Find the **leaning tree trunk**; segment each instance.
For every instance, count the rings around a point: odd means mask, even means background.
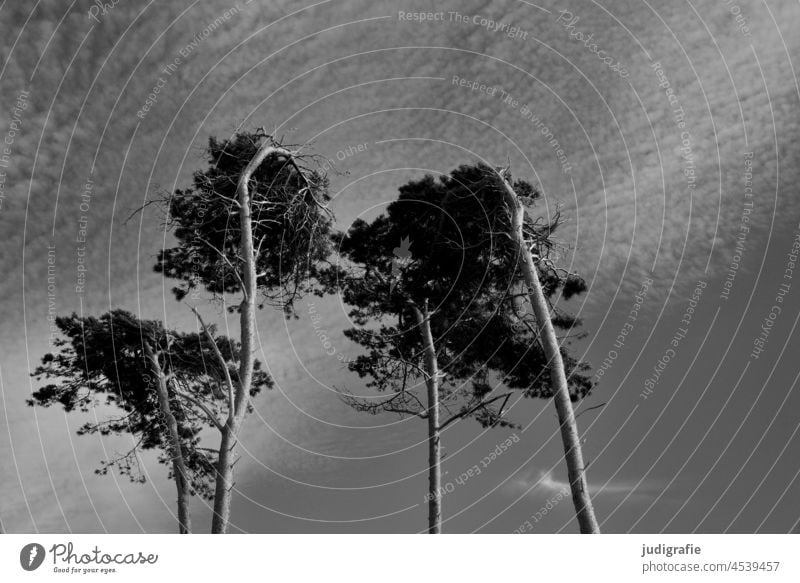
[[[589,494],[578,429],[572,406],[562,357],[547,303],[530,250],[525,242],[523,231],[525,211],[522,203],[511,185],[502,172],[497,172],[505,188],[505,200],[511,212],[511,236],[517,248],[520,264],[537,325],[549,371],[565,454],[572,497],[581,533],[599,533],[600,531]]]
[[[188,473],[185,465],[177,423],[171,409],[168,390],[163,370],[149,342],[144,340],[144,352],[150,363],[157,380],[156,389],[160,408],[168,434],[169,444],[169,451],[171,456],[177,491],[179,534],[191,534],[191,520],[189,506],[189,488]]]
[[[439,412],[439,376],[437,358],[430,323],[430,315],[426,305],[423,313],[415,306],[413,311],[421,332],[424,350],[428,408],[428,438],[429,460],[429,521],[428,534],[441,534],[441,462]]]

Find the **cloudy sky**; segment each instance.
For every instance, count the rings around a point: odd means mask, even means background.
[[[0,226],[3,244],[0,286],[0,520],[8,532],[174,532],[174,489],[153,457],[144,456],[147,484],[92,473],[100,461],[131,446],[129,438],[78,437],[75,429],[94,416],[25,407],[25,399],[36,386],[27,375],[49,346],[48,312],[97,314],[116,306],[189,330],[194,322],[152,268],[156,252],[170,241],[155,213],[127,217],[154,193],[187,185],[193,171],[204,167],[203,147],[209,137],[263,126],[336,162],[330,189],[340,230],[357,217],[374,218],[410,178],[448,172],[463,162],[512,163],[515,173],[539,185],[546,198],[537,210],[545,215],[561,203],[569,221],[560,237],[572,251],[561,258],[590,282],[589,292],[566,306],[582,316],[588,336],[576,347],[603,377],[581,409],[606,404],[579,417],[597,516],[607,532],[785,532],[798,529],[798,412],[800,283],[785,277],[793,242],[800,229],[800,86],[798,79],[800,4],[786,0],[757,3],[625,0],[610,2],[449,1],[163,1],[123,0],[104,11],[88,1],[0,2],[0,140]],[[333,387],[362,387],[318,342],[308,310],[317,310],[339,356],[358,354],[340,332],[349,326],[346,305],[331,297],[299,302],[297,321],[266,311],[259,315],[259,356],[276,379],[276,388],[259,398],[243,434],[231,529],[249,532],[415,532],[425,529],[426,449],[423,421],[358,415],[338,400]],[[534,532],[576,532],[552,403],[519,401],[512,408],[518,441],[484,471],[444,496],[445,532],[511,532],[535,516]],[[445,432],[444,482],[453,481],[515,432],[465,422]],[[86,230],[86,283],[77,294],[79,232]],[[206,315],[235,333],[236,323],[208,305]],[[752,353],[766,319],[771,323],[763,353]],[[419,22],[404,15],[415,12],[441,12],[441,19]],[[197,526],[210,518],[206,503],[193,502]],[[498,90],[475,92],[462,79]],[[613,344],[627,322],[629,333],[620,347]],[[48,291],[48,259],[56,284]]]

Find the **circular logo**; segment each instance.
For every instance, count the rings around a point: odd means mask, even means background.
[[[30,543],[23,547],[20,553],[20,563],[23,569],[27,571],[32,571],[40,567],[44,560],[46,553],[44,547],[37,543]]]

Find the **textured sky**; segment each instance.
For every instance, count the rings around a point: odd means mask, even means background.
[[[145,455],[146,485],[92,473],[102,459],[131,446],[129,439],[76,436],[85,416],[24,406],[34,385],[27,374],[49,347],[48,312],[97,314],[116,306],[186,329],[194,322],[152,268],[156,251],[170,242],[156,213],[128,216],[153,194],[187,185],[193,171],[203,167],[206,138],[262,125],[335,161],[330,191],[340,230],[357,217],[375,217],[406,180],[479,160],[505,164],[540,187],[546,199],[536,210],[546,215],[561,203],[569,222],[561,233],[565,263],[585,276],[591,289],[567,306],[582,316],[588,336],[576,346],[603,378],[581,409],[606,404],[579,417],[598,518],[607,532],[786,532],[798,528],[798,360],[800,283],[785,279],[788,256],[800,227],[799,4],[783,0],[757,3],[624,0],[612,2],[488,1],[441,2],[121,1],[103,13],[91,1],[0,2],[0,146],[9,148],[1,159],[0,252],[0,519],[8,532],[173,532],[174,492],[164,468]],[[333,387],[361,390],[360,380],[326,354],[302,300],[297,321],[266,311],[259,315],[259,356],[276,379],[276,388],[259,398],[243,432],[232,529],[250,532],[415,532],[425,529],[425,426],[420,420],[357,415],[339,401]],[[535,515],[534,532],[576,532],[552,403],[521,401],[511,410],[519,440],[482,472],[444,496],[445,532],[511,532]],[[452,482],[515,432],[464,422],[445,432],[444,483]],[[340,332],[350,324],[338,297],[312,301],[339,357],[358,354]],[[762,354],[752,358],[753,343],[776,306],[780,308]],[[79,236],[86,230],[84,293],[77,294]],[[410,21],[399,12],[443,12],[442,21]],[[238,324],[208,305],[205,313],[234,334]],[[454,77],[500,88],[492,95],[453,83]],[[488,19],[520,28],[514,39],[491,27]],[[210,518],[205,502],[193,503],[198,527]],[[744,216],[748,225],[740,261],[735,247]],[[728,295],[723,287],[732,261],[738,266]],[[552,141],[556,140],[572,170],[566,174]],[[699,297],[688,326],[683,322],[693,294]],[[143,109],[154,86],[160,91],[148,110]],[[599,50],[627,74],[600,60]],[[628,322],[622,347],[613,343]],[[48,290],[48,259],[55,284]],[[752,173],[752,199],[744,194]],[[792,284],[778,301],[780,284]]]

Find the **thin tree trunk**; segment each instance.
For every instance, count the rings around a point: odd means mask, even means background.
[[[188,473],[185,465],[177,423],[171,409],[167,385],[163,370],[149,342],[144,340],[144,350],[157,379],[156,390],[158,395],[159,405],[168,433],[170,445],[169,449],[173,466],[173,472],[176,484],[179,528],[179,534],[191,534],[191,520],[189,506],[189,488]]]
[[[550,312],[530,250],[525,243],[523,229],[525,209],[522,203],[502,172],[498,172],[505,188],[505,196],[506,202],[512,213],[511,235],[517,247],[519,259],[541,340],[549,371],[565,454],[572,497],[581,533],[600,533],[589,493],[579,434],[571,402],[563,361],[551,318]]]
[[[225,534],[229,523],[233,481],[233,469],[236,435],[228,421],[221,432],[221,436],[216,474],[213,516],[211,534]]]
[[[212,525],[212,534],[224,534],[227,530],[230,515],[231,493],[233,486],[233,466],[235,462],[235,449],[239,431],[246,412],[253,377],[255,333],[256,262],[252,230],[251,199],[249,191],[249,181],[257,168],[268,156],[279,155],[291,159],[293,155],[291,151],[274,146],[268,141],[261,146],[242,172],[237,185],[240,223],[240,251],[243,262],[241,277],[243,286],[240,307],[241,350],[238,380],[233,403],[229,403],[229,416],[222,432],[216,476],[214,510]]]
[[[424,313],[415,306],[413,310],[422,335],[425,359],[428,411],[429,486],[429,521],[428,534],[441,534],[441,462],[439,412],[439,377],[437,357],[430,325],[430,315],[426,304]]]

